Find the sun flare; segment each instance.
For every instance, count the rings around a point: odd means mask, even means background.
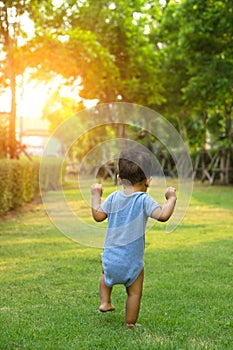
[[[25,117],[40,117],[42,116],[43,108],[45,104],[48,97],[48,88],[45,84],[40,84],[36,85],[28,84],[25,88],[23,93],[21,97],[18,102],[18,109],[20,110],[20,114]]]

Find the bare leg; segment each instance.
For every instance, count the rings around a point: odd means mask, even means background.
[[[115,309],[115,308],[111,303],[111,299],[112,287],[110,287],[106,286],[104,278],[104,274],[102,272],[102,275],[100,279],[100,305],[99,309],[101,312],[114,311]]]
[[[134,328],[139,314],[140,308],[140,304],[142,293],[143,287],[144,273],[144,269],[143,269],[135,281],[131,286],[126,288],[126,289],[128,296],[126,304],[126,312],[125,319],[126,327],[129,328]]]

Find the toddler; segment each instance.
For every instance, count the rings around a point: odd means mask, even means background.
[[[170,218],[173,212],[177,198],[175,188],[169,187],[166,191],[165,195],[166,201],[162,206],[152,199],[147,193],[147,188],[149,187],[151,179],[151,162],[149,153],[138,152],[131,150],[121,152],[118,162],[118,181],[123,187],[123,191],[114,191],[101,205],[101,199],[103,192],[103,188],[101,184],[95,184],[91,186],[92,202],[92,215],[95,220],[100,222],[108,218],[108,226],[106,234],[102,259],[102,265],[103,269],[100,281],[100,312],[106,312],[116,310],[111,302],[112,287],[117,284],[122,284],[125,286],[127,295],[125,318],[125,324],[128,329],[134,328],[138,318],[143,287],[144,271],[145,228],[148,217],[165,222]]]

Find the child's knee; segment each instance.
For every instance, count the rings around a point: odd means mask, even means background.
[[[133,285],[127,288],[126,289],[128,296],[134,296],[141,297],[143,288],[142,289],[142,284],[138,285],[140,284],[135,284],[137,285]]]

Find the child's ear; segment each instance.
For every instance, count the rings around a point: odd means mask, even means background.
[[[146,182],[146,186],[149,187],[152,179],[152,177],[148,178],[147,178]]]
[[[118,173],[117,178],[117,183],[120,185],[122,185],[122,181]]]

